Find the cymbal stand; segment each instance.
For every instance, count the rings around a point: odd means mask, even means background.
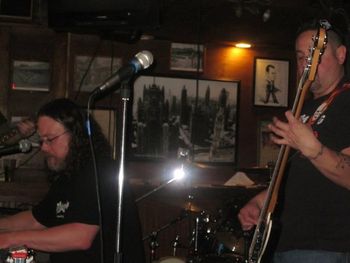
[[[243,231],[244,243],[244,262],[247,263],[249,262],[249,255],[250,239],[251,237],[253,232],[251,231],[253,230],[249,230],[247,231]]]
[[[173,246],[172,244],[173,248],[173,254],[174,258],[176,256],[176,252],[177,248],[179,245],[180,244],[179,239],[179,235],[176,235],[175,240],[173,242]]]
[[[199,228],[199,218],[197,215],[195,223],[195,231],[194,235],[195,233],[194,246],[194,255],[197,256],[198,254],[198,244]]]
[[[197,216],[195,219],[195,224],[194,229],[192,232],[192,236],[190,242],[190,252],[188,256],[189,259],[188,262],[193,263],[199,262],[198,259],[199,255],[198,248],[199,228],[199,224],[200,218]]]
[[[156,254],[156,250],[159,246],[159,244],[157,240],[157,237],[158,233],[156,232],[152,232],[151,236],[150,237],[149,248],[150,246],[150,262],[152,262],[157,259]]]

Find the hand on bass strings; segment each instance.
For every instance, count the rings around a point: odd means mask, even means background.
[[[266,191],[263,191],[250,200],[245,206],[243,206],[239,212],[238,217],[239,220],[241,224],[242,230],[246,231],[251,229],[257,224],[261,209],[265,199],[266,199]]]
[[[285,114],[288,122],[284,122],[275,117],[273,118],[273,122],[268,125],[268,127],[273,133],[271,136],[271,140],[275,143],[281,145],[286,145],[290,147],[300,151],[304,156],[308,157],[315,156],[321,147],[321,143],[320,143],[310,125],[302,123],[302,122],[294,117],[291,111],[287,111]]]

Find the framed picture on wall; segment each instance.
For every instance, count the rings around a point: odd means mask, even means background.
[[[280,60],[260,58],[256,58],[254,65],[255,65],[254,72],[254,105],[257,106],[282,107],[288,107],[289,76],[289,60]]]
[[[100,85],[122,66],[122,58],[114,57],[116,58],[98,56],[98,57],[93,58],[90,56],[79,56],[81,55],[75,57],[74,66],[74,90],[77,91],[90,92]]]
[[[267,126],[271,121],[264,120],[259,122],[258,133],[258,147],[257,151],[258,159],[258,165],[261,167],[265,167],[269,164],[275,163],[277,159],[280,148],[281,147],[277,145],[271,141],[270,136],[271,133],[267,127]]]
[[[50,69],[50,63],[45,61],[40,61],[18,60],[13,60],[12,69],[12,82],[11,87],[13,90],[36,91],[49,91],[50,87],[51,76]]]
[[[236,138],[238,111],[239,81],[221,81],[213,80],[165,77],[161,76],[140,76],[135,80],[134,87],[133,110],[133,129],[132,148],[133,156],[137,158],[161,159],[166,158],[176,158],[179,148],[186,148],[190,153],[190,158],[196,162],[231,163],[236,163],[237,138]]]
[[[203,72],[204,45],[177,43],[171,43],[170,58],[170,69],[173,70],[186,71]]]

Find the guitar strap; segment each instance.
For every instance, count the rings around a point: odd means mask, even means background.
[[[308,125],[309,123],[311,127],[319,118],[329,107],[333,102],[336,97],[337,96],[342,92],[346,90],[350,89],[350,85],[349,83],[345,83],[341,88],[337,88],[333,90],[331,94],[316,110],[313,115],[307,122]]]

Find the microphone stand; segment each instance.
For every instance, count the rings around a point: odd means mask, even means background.
[[[118,185],[118,196],[117,217],[116,240],[116,245],[115,249],[114,262],[117,263],[122,263],[121,240],[121,230],[122,212],[123,194],[124,182],[125,152],[125,143],[127,116],[127,103],[130,98],[130,89],[128,81],[122,82],[121,93],[120,91],[122,102],[122,124],[121,131],[120,154],[119,162]]]
[[[166,186],[174,181],[179,180],[181,180],[181,178],[179,178],[174,175],[172,178],[164,182],[157,187],[148,192],[141,196],[136,199],[136,203],[140,202],[141,201],[152,194],[160,190]],[[181,162],[180,168],[183,170],[185,165],[185,161],[186,161],[189,155],[189,150],[184,148],[180,148],[179,150],[178,148],[178,158]]]
[[[172,178],[167,181],[163,183],[157,187],[153,189],[145,194],[139,197],[135,200],[136,202],[137,203],[141,201],[147,197],[163,188],[174,181],[178,179],[174,177]]]

